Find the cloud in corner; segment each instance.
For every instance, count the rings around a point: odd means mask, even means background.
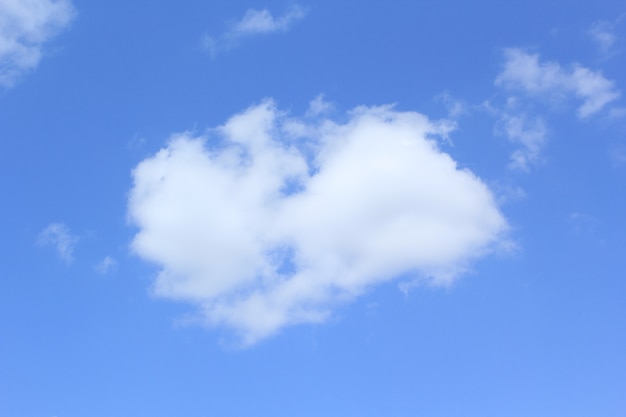
[[[324,322],[338,306],[352,300],[374,286],[400,278],[416,277],[436,285],[447,285],[468,269],[471,261],[505,245],[508,226],[489,188],[469,170],[459,168],[449,155],[440,150],[436,138],[449,132],[419,113],[397,111],[391,106],[357,107],[338,123],[312,108],[304,117],[290,117],[268,99],[234,116],[204,137],[185,132],[173,135],[165,148],[135,166],[128,204],[129,220],[138,228],[131,245],[134,253],[159,267],[152,289],[156,296],[189,302],[197,307],[198,319],[209,325],[230,327],[239,335],[242,345],[250,345],[292,324]]]
[[[230,49],[236,46],[245,38],[258,35],[263,35],[278,32],[287,32],[295,22],[301,19],[306,15],[306,11],[303,7],[295,5],[288,9],[286,13],[278,17],[274,17],[268,9],[249,9],[240,20],[233,23],[230,29],[218,37],[214,37],[209,35],[204,35],[202,42],[204,48],[214,57],[219,51]]]
[[[0,86],[7,88],[12,87],[23,74],[36,68],[41,59],[43,46],[67,26],[75,16],[75,11],[70,0],[0,0]]]

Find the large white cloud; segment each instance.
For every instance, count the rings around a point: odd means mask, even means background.
[[[42,55],[42,46],[67,25],[72,19],[75,13],[70,0],[0,0],[0,86],[9,87],[26,71],[34,69],[38,64]]]
[[[194,302],[207,323],[235,328],[244,344],[252,343],[289,324],[324,321],[335,306],[357,296],[371,286],[409,275],[446,285],[467,268],[469,261],[485,254],[502,242],[508,226],[487,186],[468,170],[460,169],[450,156],[440,150],[433,135],[448,133],[449,125],[434,123],[419,113],[395,111],[392,107],[360,107],[349,113],[346,122],[338,123],[318,115],[295,119],[278,110],[270,99],[235,116],[206,136],[184,133],[173,135],[166,147],[136,166],[128,204],[129,220],[139,228],[131,247],[138,255],[160,266],[153,288],[154,295]]]
[[[614,82],[604,77],[601,73],[576,64],[568,68],[563,68],[559,63],[550,61],[540,62],[539,55],[528,52],[518,48],[509,48],[504,51],[505,57],[504,68],[496,79],[496,85],[523,91],[531,95],[546,97],[551,100],[559,101],[565,98],[573,97],[583,101],[577,110],[578,116],[584,119],[600,111],[609,103],[619,98],[620,93],[616,88]]]

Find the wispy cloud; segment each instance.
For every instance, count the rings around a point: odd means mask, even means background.
[[[498,203],[502,205],[517,202],[524,199],[527,195],[525,190],[519,186],[499,182],[495,182],[492,186],[497,196]]]
[[[310,117],[314,116],[318,116],[323,115],[333,109],[332,103],[326,101],[324,95],[320,94],[314,99],[309,103],[309,108],[306,115]]]
[[[43,45],[68,25],[74,16],[75,12],[70,0],[0,0],[0,87],[12,87],[23,73],[36,68],[41,59]]]
[[[538,115],[537,103],[547,103],[550,110],[572,101],[577,104],[577,118],[585,120],[606,108],[608,104],[618,99],[621,94],[613,81],[606,78],[599,72],[576,64],[565,67],[557,62],[541,60],[539,55],[519,48],[508,48],[504,50],[504,66],[493,83],[506,94],[506,103],[500,106],[486,102],[482,107],[498,118],[494,130],[497,135],[503,136],[518,147],[512,153],[509,168],[518,171],[527,171],[542,161],[542,153],[546,143],[549,131],[547,120],[549,111]],[[606,113],[608,118],[619,118],[619,107],[612,107]]]
[[[615,24],[608,21],[602,20],[593,23],[587,33],[597,45],[600,52],[605,58],[612,54],[617,37],[615,33]]]
[[[243,39],[253,36],[288,31],[295,22],[303,18],[306,13],[305,9],[299,6],[292,6],[283,16],[275,17],[266,9],[259,10],[253,9],[247,10],[242,19],[232,24],[230,29],[217,37],[206,34],[203,38],[203,47],[214,57],[219,51],[233,48],[239,44]]]
[[[579,235],[588,235],[586,236],[596,235],[597,230],[602,223],[594,216],[590,215],[586,213],[577,212],[573,212],[567,217],[572,226],[575,233]]]
[[[109,273],[114,271],[117,267],[117,262],[114,258],[110,256],[106,256],[102,261],[97,264],[96,264],[95,268],[97,272],[103,275],[105,275]]]
[[[249,9],[241,20],[237,22],[231,31],[229,32],[230,36],[235,37],[258,34],[262,34],[288,30],[294,22],[302,18],[305,14],[304,9],[298,6],[294,6],[283,15],[277,18],[273,17],[271,13],[266,9],[260,10]]]
[[[495,84],[508,89],[520,91],[535,97],[555,101],[560,101],[571,98],[582,100],[582,104],[578,107],[577,112],[579,118],[584,119],[600,111],[609,103],[620,97],[620,93],[615,86],[615,82],[607,79],[598,71],[593,71],[576,63],[568,68],[563,68],[559,63],[551,61],[540,61],[538,54],[532,53],[516,48],[509,48],[504,51],[505,61],[503,69],[496,79]]]
[[[496,126],[496,133],[504,136],[519,147],[512,153],[509,168],[521,171],[529,171],[530,167],[537,164],[540,160],[541,153],[546,141],[548,131],[544,121],[541,117],[533,116],[520,112],[505,110],[502,114]]]
[[[442,103],[446,108],[448,112],[448,117],[454,119],[466,114],[469,112],[468,105],[464,102],[452,96],[448,91],[444,91],[444,92],[436,96],[435,99]]]
[[[626,145],[615,145],[609,149],[609,154],[613,164],[616,167],[621,167],[626,166]]]
[[[355,108],[341,124],[326,117],[289,117],[268,100],[232,117],[209,138],[183,133],[174,135],[167,146],[135,167],[128,205],[129,219],[139,228],[131,247],[140,256],[161,266],[152,291],[159,296],[196,303],[204,321],[213,325],[226,325],[238,331],[243,344],[251,344],[289,325],[324,321],[337,305],[358,296],[372,286],[408,275],[421,276],[429,283],[445,285],[464,272],[472,259],[482,256],[502,243],[508,227],[489,188],[470,171],[458,168],[454,160],[440,149],[432,135],[442,134],[439,124],[418,113],[395,111],[391,106]],[[314,101],[313,108],[326,107]]]
[[[73,254],[74,248],[79,239],[77,236],[73,235],[65,224],[61,223],[50,223],[39,235],[37,241],[38,244],[46,246],[52,246],[56,249],[59,256],[62,260],[69,264],[73,261]]]

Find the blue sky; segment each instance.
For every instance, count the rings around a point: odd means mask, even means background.
[[[84,2],[76,0],[0,0],[0,190],[3,194],[0,249],[0,416],[47,417],[206,416],[210,415],[343,416],[617,417],[626,415],[626,98],[626,9],[621,1],[548,2],[329,2]]]

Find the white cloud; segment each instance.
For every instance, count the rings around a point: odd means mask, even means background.
[[[253,9],[247,10],[242,19],[234,23],[228,31],[217,37],[205,35],[202,41],[203,47],[214,57],[220,50],[229,49],[237,45],[243,39],[250,36],[268,34],[278,32],[287,32],[295,22],[303,18],[306,14],[305,9],[297,5],[292,7],[283,15],[279,17],[275,17],[266,9],[259,10]]]
[[[438,101],[442,102],[446,108],[448,112],[448,117],[452,118],[456,118],[463,115],[468,113],[468,108],[467,104],[460,100],[453,97],[447,90],[435,97]]]
[[[267,9],[259,10],[249,9],[240,21],[236,23],[231,31],[231,36],[237,36],[259,34],[270,33],[280,31],[287,31],[295,21],[299,20],[305,16],[305,10],[298,6],[295,6],[290,9],[282,16],[276,19]]]
[[[547,129],[543,120],[538,117],[532,117],[522,113],[513,113],[504,112],[501,116],[496,127],[497,132],[505,136],[513,143],[520,146],[512,153],[509,168],[515,170],[528,171],[531,166],[537,164],[540,160],[540,155],[545,143],[547,134]]]
[[[39,235],[37,241],[41,245],[50,245],[55,247],[60,258],[68,264],[73,261],[73,253],[75,245],[78,241],[78,237],[71,234],[66,225],[62,223],[50,223]]]
[[[573,96],[583,101],[577,111],[579,118],[586,118],[600,111],[606,105],[620,96],[620,92],[616,88],[614,82],[605,78],[600,72],[591,70],[576,64],[567,70],[555,62],[540,62],[538,54],[533,54],[517,48],[510,48],[504,50],[505,62],[503,70],[496,79],[496,85],[516,90],[520,90],[533,96],[547,98],[554,101],[559,101]]]
[[[587,32],[593,41],[597,44],[601,54],[607,56],[611,54],[614,45],[617,39],[615,32],[614,24],[606,21],[595,21]]]
[[[9,87],[13,85],[22,74],[35,68],[41,59],[43,45],[69,24],[75,13],[70,0],[0,0],[0,86]]]
[[[494,128],[494,134],[498,136],[502,136],[506,138],[517,147],[511,155],[508,167],[513,170],[528,172],[532,166],[539,164],[543,158],[541,154],[547,140],[548,134],[548,127],[542,118],[533,114],[527,107],[524,102],[515,97],[509,97],[502,109],[487,101],[482,104],[482,108],[491,115],[498,118]]]
[[[326,101],[324,95],[320,93],[315,99],[310,102],[308,111],[307,112],[307,116],[315,116],[322,115],[328,112],[333,109],[333,105],[330,102]]]
[[[104,259],[95,266],[96,271],[101,274],[104,275],[110,272],[115,270],[117,267],[117,262],[114,258],[110,256],[106,256]]]
[[[470,260],[484,255],[504,241],[507,225],[489,188],[470,171],[458,168],[453,158],[441,151],[432,136],[441,133],[438,125],[419,113],[395,111],[391,106],[355,108],[343,124],[324,118],[293,118],[278,110],[270,99],[231,118],[208,137],[196,137],[189,133],[174,134],[165,148],[135,167],[128,205],[129,220],[139,228],[132,242],[132,251],[160,267],[152,289],[156,296],[189,301],[198,306],[205,323],[235,328],[244,344],[251,344],[290,324],[323,322],[338,304],[349,301],[372,286],[404,276],[419,276],[434,284],[447,284],[468,268]]]

